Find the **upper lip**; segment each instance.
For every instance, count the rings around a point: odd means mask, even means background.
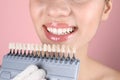
[[[46,23],[43,25],[47,27],[60,28],[65,28],[72,27],[76,27],[76,25],[69,22],[48,22],[50,23]]]

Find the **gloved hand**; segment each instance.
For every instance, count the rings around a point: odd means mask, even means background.
[[[37,69],[39,68],[35,65],[31,65],[24,70],[24,71],[19,74],[14,78],[11,80],[47,80],[45,78],[46,74],[44,70],[42,69]]]

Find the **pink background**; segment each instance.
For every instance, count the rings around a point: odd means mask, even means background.
[[[14,42],[31,43],[40,43],[40,42],[36,34],[30,17],[29,12],[29,8],[28,4],[29,0],[1,0],[0,5],[0,62],[1,64],[2,56],[5,54],[9,51],[8,48],[9,41],[10,42]],[[119,28],[120,22],[120,4],[119,6],[120,0],[114,0],[113,4],[113,8],[112,12],[108,21],[102,23],[95,37],[92,41],[90,46],[89,49],[88,55],[92,57],[94,59],[106,65],[115,69],[120,70],[120,26]]]

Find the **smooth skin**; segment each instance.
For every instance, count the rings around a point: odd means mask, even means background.
[[[74,46],[76,49],[77,50],[76,57],[80,59],[81,60],[81,64],[79,74],[79,79],[77,80],[120,80],[120,72],[119,72],[104,65],[100,63],[93,60],[87,56],[87,52],[89,43],[96,33],[97,29],[101,22],[106,20],[109,16],[110,12],[112,8],[112,0],[30,0],[30,11],[33,22],[35,26],[36,31],[42,43],[57,44],[63,45],[62,44],[72,47]],[[67,23],[68,25],[72,23],[73,24],[78,28],[75,34],[69,39],[65,41],[61,42],[57,42],[49,40],[46,36],[43,29],[43,25],[49,22],[53,22],[55,21],[59,23]]]

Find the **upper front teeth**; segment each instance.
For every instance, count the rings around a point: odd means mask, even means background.
[[[73,32],[74,28],[62,28],[56,29],[58,28],[52,28],[48,27],[47,30],[52,33],[58,35],[62,35],[67,34]]]

